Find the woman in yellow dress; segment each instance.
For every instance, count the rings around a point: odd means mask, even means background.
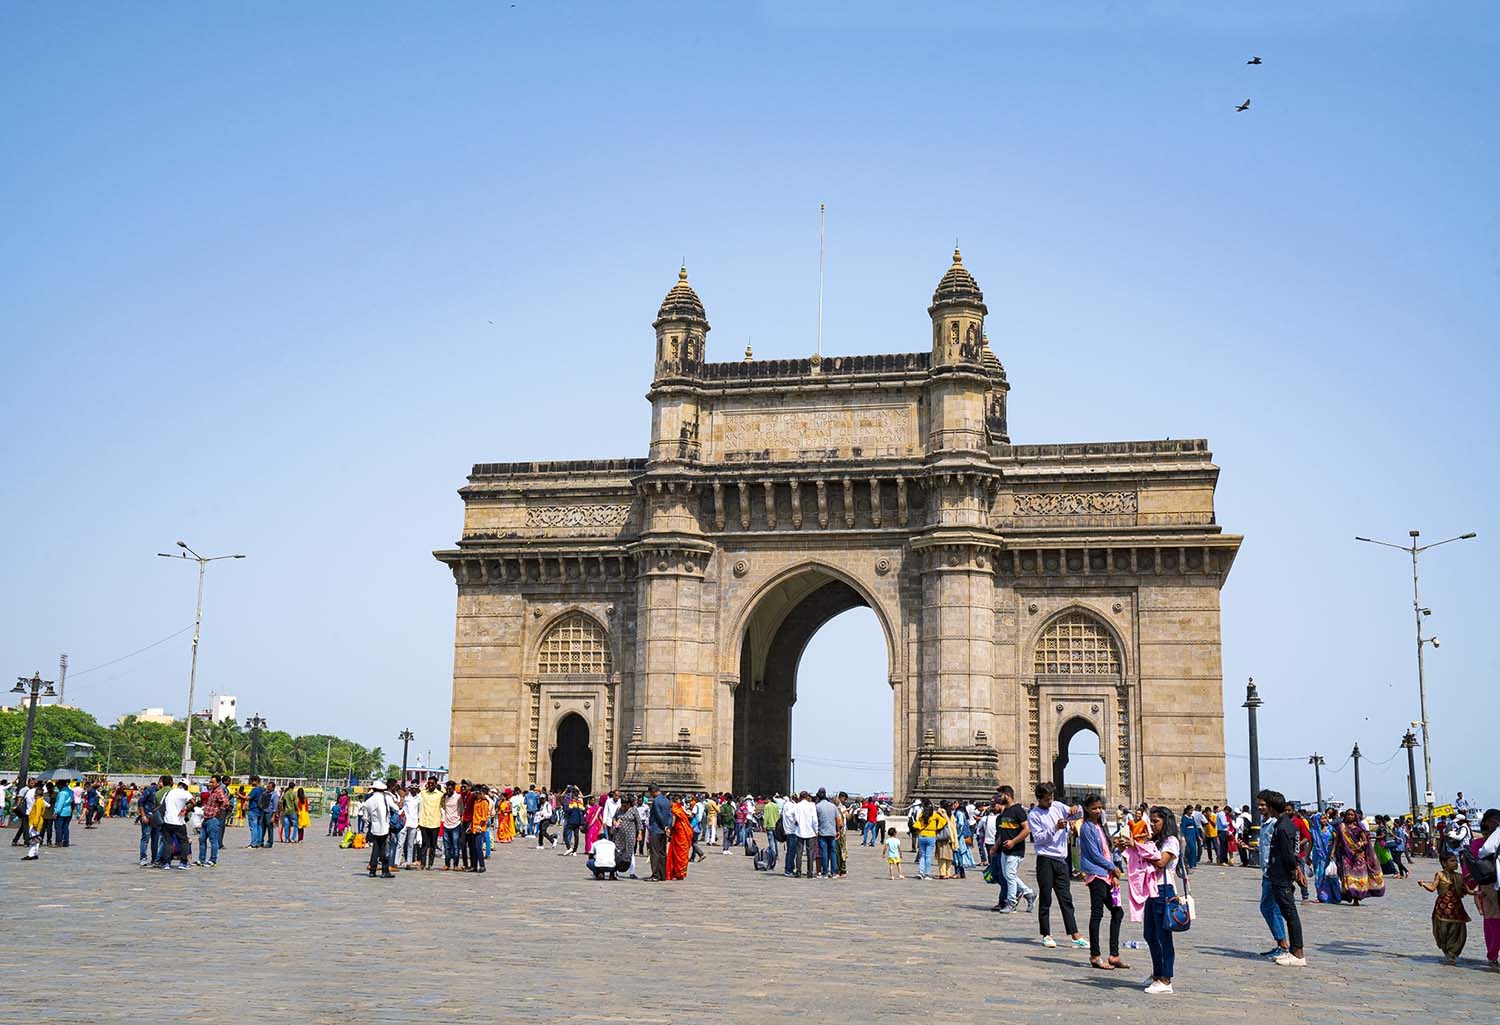
[[[496,842],[501,843],[510,843],[516,835],[514,821],[510,802],[511,792],[509,788],[504,790],[502,799],[496,803]]]
[[[296,792],[296,805],[297,843],[303,839],[307,828],[310,823],[310,816],[309,803],[303,788],[299,787]]]

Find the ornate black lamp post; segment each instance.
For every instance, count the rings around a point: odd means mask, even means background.
[[[51,697],[56,695],[53,682],[42,680],[38,671],[31,678],[19,677],[17,683],[12,689],[13,693],[25,695],[29,692],[30,699],[20,755],[20,761],[16,784],[18,791],[24,784],[28,775],[30,750],[39,695]]]

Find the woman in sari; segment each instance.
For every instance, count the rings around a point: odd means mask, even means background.
[[[1342,894],[1337,875],[1329,876],[1326,872],[1329,860],[1333,834],[1333,825],[1325,824],[1323,814],[1314,814],[1309,822],[1312,841],[1312,856],[1314,877],[1316,882],[1317,896],[1320,903],[1341,903]]]
[[[671,880],[682,880],[686,878],[688,861],[693,839],[693,834],[690,816],[682,804],[680,796],[673,795],[671,809],[673,820],[668,843],[666,863],[666,879]]]
[[[494,804],[495,833],[495,841],[499,843],[511,843],[516,835],[513,811],[510,801],[511,793],[510,788],[506,788],[501,799]]]
[[[1385,890],[1384,879],[1371,836],[1364,826],[1357,811],[1351,808],[1345,810],[1342,820],[1335,829],[1330,853],[1337,865],[1343,897],[1356,907],[1364,899],[1384,896]]]
[[[595,842],[605,827],[603,815],[605,802],[607,794],[601,793],[593,804],[589,806],[585,814],[585,851],[591,851]]]
[[[336,802],[336,833],[341,837],[348,828],[349,818],[349,796],[346,789],[340,789]]]

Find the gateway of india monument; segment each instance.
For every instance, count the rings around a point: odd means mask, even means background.
[[[894,796],[984,796],[1006,781],[1025,799],[1035,781],[1064,782],[1070,740],[1082,730],[1098,740],[1108,802],[1224,800],[1225,785],[1219,593],[1242,538],[1222,532],[1213,513],[1217,469],[1204,439],[1012,445],[1007,422],[1008,375],[986,338],[984,294],[956,251],[931,298],[931,343],[917,353],[709,362],[707,311],[682,270],[656,312],[649,451],[641,458],[475,464],[463,488],[463,534],[454,548],[434,552],[458,585],[450,760],[452,775],[507,785],[698,789],[767,795],[788,788],[798,661],[811,636],[829,619],[857,605],[870,607],[884,630],[886,677],[838,680],[848,703],[891,701]]]

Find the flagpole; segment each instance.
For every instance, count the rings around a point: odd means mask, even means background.
[[[825,215],[825,204],[820,203],[819,222],[819,274],[818,307],[817,355],[821,356],[821,349],[823,333],[824,270],[825,233],[824,229]]]

